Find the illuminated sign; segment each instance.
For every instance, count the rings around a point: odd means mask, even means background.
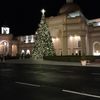
[[[4,34],[9,34],[10,30],[10,28],[8,27],[1,27],[1,33]]]

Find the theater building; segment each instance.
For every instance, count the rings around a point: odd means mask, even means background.
[[[57,16],[52,16],[47,18],[47,22],[49,27],[50,32],[52,36],[54,45],[56,52],[57,55],[73,55],[86,53],[84,54],[89,55],[100,55],[100,20],[99,18],[91,20],[89,20],[85,17],[81,11],[80,7],[71,0],[66,0],[66,4],[62,6],[60,10],[59,11]]]
[[[89,20],[87,19],[81,11],[80,7],[71,0],[66,0],[66,4],[64,6],[63,5],[59,11],[57,16],[53,16],[46,18],[47,24],[48,24],[50,33],[51,33],[52,39],[56,53],[56,55],[78,55],[82,54],[91,55],[100,55],[100,18]],[[33,43],[35,42],[34,37],[36,36],[32,35],[20,36],[14,37],[10,32],[10,31],[9,27],[2,27],[0,37],[0,54],[7,55],[15,56],[18,54],[32,54]]]
[[[34,35],[19,36],[15,37],[10,33],[10,28],[8,27],[3,27],[1,28],[0,41],[0,55],[7,56],[8,55],[13,56],[17,56],[17,54],[23,55],[21,54],[25,55],[29,54],[30,56],[32,53],[32,49],[34,41]]]

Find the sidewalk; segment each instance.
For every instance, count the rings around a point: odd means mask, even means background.
[[[12,60],[4,60],[6,61],[2,63],[6,63],[19,64],[42,64],[55,65],[63,65],[76,66],[82,66],[80,62],[69,62],[55,61],[44,60],[40,60],[26,59],[15,59],[17,60],[14,59]],[[85,66],[90,67],[100,67],[100,63],[89,63]]]

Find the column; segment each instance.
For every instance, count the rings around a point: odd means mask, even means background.
[[[12,43],[9,43],[9,53],[7,54],[12,55]]]
[[[63,36],[62,41],[62,55],[67,55],[67,36]]]
[[[89,43],[88,34],[86,34],[86,54],[89,55]]]
[[[86,54],[86,39],[85,35],[82,35],[81,38],[81,48],[82,54]]]

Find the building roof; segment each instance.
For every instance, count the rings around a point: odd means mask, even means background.
[[[67,14],[75,11],[80,10],[80,8],[77,4],[73,3],[68,3],[64,5],[63,5],[59,11],[59,14]]]
[[[95,19],[89,20],[88,19],[88,24],[95,26],[100,26],[100,18]]]

